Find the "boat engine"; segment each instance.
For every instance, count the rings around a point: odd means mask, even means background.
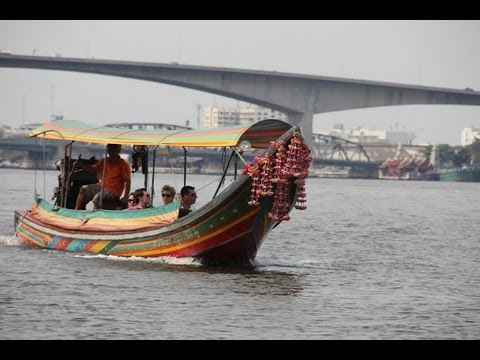
[[[56,168],[61,172],[58,176],[58,186],[54,190],[54,195],[52,200],[55,199],[55,206],[63,207],[64,202],[64,198],[66,195],[66,208],[73,209],[75,208],[76,200],[81,187],[82,186],[88,184],[96,183],[99,181],[97,173],[86,171],[80,168],[73,167],[73,164],[76,160],[67,157],[67,166],[64,168],[64,159],[55,162]],[[79,162],[91,165],[95,164],[98,160],[94,157],[87,159],[78,159]]]

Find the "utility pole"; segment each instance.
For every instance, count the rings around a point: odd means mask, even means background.
[[[21,116],[21,125],[25,125],[26,109],[26,98],[25,94],[23,94],[21,100],[21,111],[22,109]]]
[[[50,106],[50,115],[53,115],[54,113],[54,88],[55,86],[53,82],[51,85]]]
[[[201,111],[202,105],[198,104],[196,105],[197,111],[197,130],[201,129],[200,128],[200,123]]]

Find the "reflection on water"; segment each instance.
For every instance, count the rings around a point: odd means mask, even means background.
[[[298,295],[304,290],[299,280],[302,275],[295,275],[287,272],[268,270],[259,265],[222,267],[214,266],[211,267],[202,265],[191,258],[178,259],[174,258],[123,258],[114,256],[96,255],[82,255],[76,254],[73,256],[95,261],[103,261],[107,260],[108,266],[114,268],[124,271],[166,272],[173,273],[191,273],[220,276],[228,280],[224,282],[227,288],[234,293],[255,295],[256,296],[268,295],[279,296],[290,296]]]
[[[244,279],[229,285],[232,292],[242,294],[248,294],[254,296],[299,296],[303,291],[303,287],[301,284],[300,279],[301,275],[297,275],[272,271],[257,271],[254,273],[244,274]]]

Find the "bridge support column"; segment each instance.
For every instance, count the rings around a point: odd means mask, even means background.
[[[27,169],[43,169],[44,165],[44,153],[36,151],[28,151],[23,159],[22,163],[20,167]],[[45,154],[45,169],[55,169],[55,163],[50,154]]]
[[[308,144],[310,148],[312,148],[313,138],[313,112],[309,111],[302,114],[287,114],[288,118],[288,122],[292,125],[298,125],[305,140]]]

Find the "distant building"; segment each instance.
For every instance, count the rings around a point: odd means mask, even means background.
[[[466,146],[472,144],[476,139],[480,139],[480,130],[469,127],[470,128],[464,128],[461,133],[461,144],[462,146]]]
[[[287,117],[285,114],[266,108],[253,105],[251,105],[244,107],[222,107],[212,106],[204,108],[203,119],[204,128],[215,128],[227,126],[242,125],[249,125],[264,119],[277,119],[286,121]]]
[[[344,139],[362,144],[371,144],[396,145],[400,144],[407,145],[411,145],[415,138],[415,132],[396,131],[376,130],[364,128],[350,129],[345,129],[342,124],[334,124],[334,128],[329,130],[321,130],[320,133],[327,135],[340,137]]]
[[[2,134],[0,137],[25,137],[34,129],[40,126],[42,124],[38,123],[31,123],[33,124],[28,124],[22,125],[19,127],[14,127],[16,128],[6,125],[2,125],[2,130],[0,130],[0,134]]]

